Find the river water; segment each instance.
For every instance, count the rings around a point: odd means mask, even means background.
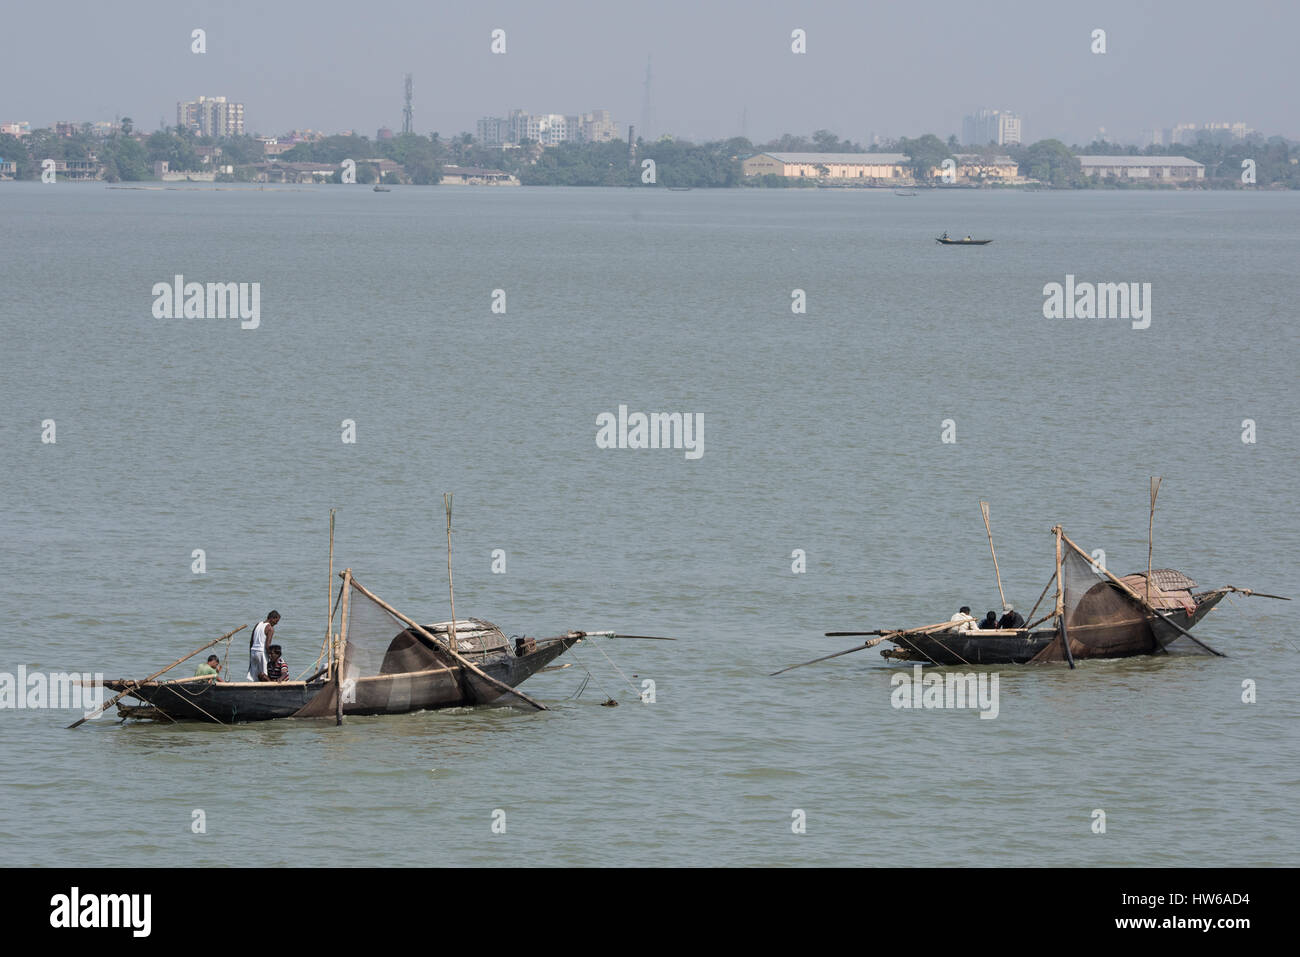
[[[0,672],[75,670],[138,678],[273,607],[294,674],[317,657],[327,617],[328,508],[339,508],[335,561],[396,607],[426,622],[448,618],[442,492],[453,489],[456,611],[494,621],[509,635],[605,629],[680,639],[586,643],[524,687],[553,710],[470,709],[331,722],[287,721],[229,727],[96,721],[66,732],[74,711],[0,710],[0,840],[6,864],[41,865],[162,864],[915,865],[1298,865],[1296,675],[1300,658],[1293,605],[1254,597],[1225,602],[1196,631],[1228,658],[1186,655],[998,669],[998,712],[894,708],[889,664],[874,649],[770,678],[776,668],[852,646],[823,632],[939,622],[965,603],[981,615],[999,600],[978,500],[988,500],[1006,595],[1027,610],[1054,570],[1053,524],[1122,574],[1146,567],[1147,477],[1162,474],[1153,559],[1210,587],[1230,583],[1286,595],[1300,593],[1296,366],[1300,196],[1272,193],[880,191],[429,188],[139,189],[12,183],[0,185],[0,615],[6,626]],[[1121,319],[1044,319],[1044,285],[1074,281],[1151,283],[1149,328]],[[260,283],[258,328],[230,319],[155,319],[153,286],[185,281]],[[597,416],[620,409],[701,416],[703,451],[597,447]],[[995,238],[986,248],[940,248],[942,231]]]

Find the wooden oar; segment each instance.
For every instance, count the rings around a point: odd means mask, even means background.
[[[197,649],[189,654],[173,662],[166,667],[139,682],[134,683],[132,688],[120,693],[101,705],[97,711],[80,719],[69,725],[67,729],[72,729],[104,712],[122,698],[131,695],[141,685],[153,680],[170,669],[208,648],[230,637],[248,627],[247,624],[229,632]]]
[[[1287,597],[1258,592],[1248,589],[1233,588],[1233,590],[1252,597],[1262,597],[1283,600],[1293,600]]]
[[[873,647],[886,639],[884,635],[866,642],[862,645],[829,655],[793,665],[772,673],[770,676],[775,676],[802,666],[827,660],[862,650]]]

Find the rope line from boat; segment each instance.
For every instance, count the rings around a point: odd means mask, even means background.
[[[935,634],[930,634],[929,637],[935,641],[946,651],[956,657],[964,664],[970,666],[972,664],[943,643]],[[900,634],[895,636],[890,636],[890,641],[904,640],[919,654],[928,658],[923,651],[912,642]]]
[[[641,691],[629,680],[625,674],[599,645],[593,643],[593,645],[606,659],[614,669],[622,678],[636,696],[640,700],[642,696]]]
[[[587,673],[588,679],[592,679],[596,680],[598,689],[604,694],[607,700],[603,704],[603,706],[616,706],[617,702],[605,689],[585,662],[579,659],[581,665]],[[576,643],[570,647],[571,653],[577,658]],[[587,681],[584,679],[583,688],[586,687]]]
[[[586,688],[591,679],[591,673],[587,671],[584,678],[575,692],[568,696],[563,700],[575,700],[580,697],[583,692]]]
[[[190,704],[217,723],[221,725],[226,724],[198,704],[192,700]],[[159,689],[165,689],[170,690],[179,697],[181,696],[175,690],[175,685],[168,683],[161,684]],[[190,693],[185,688],[187,696]],[[198,696],[196,695],[190,695],[191,698]],[[208,689],[205,687],[205,691]]]
[[[140,695],[131,695],[139,700],[143,701],[174,724],[178,724],[178,721],[165,711],[161,710],[154,702]],[[129,716],[123,716],[120,723],[125,722]],[[119,704],[119,708],[123,707]]]

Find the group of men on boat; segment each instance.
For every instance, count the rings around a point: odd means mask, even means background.
[[[250,682],[282,682],[288,680],[288,667],[283,657],[281,645],[271,642],[274,636],[274,630],[282,616],[273,609],[265,618],[257,623],[250,638],[249,666],[246,680]],[[208,656],[207,660],[196,669],[195,676],[207,676],[222,682],[220,675],[222,667],[220,658],[214,654]]]
[[[970,606],[963,606],[950,619],[954,626],[952,630],[962,633],[970,633],[980,630],[1017,629],[1025,627],[1025,620],[1014,608],[1013,603],[1003,603],[1003,616],[999,619],[995,611],[989,610],[984,619],[978,621],[972,616]]]

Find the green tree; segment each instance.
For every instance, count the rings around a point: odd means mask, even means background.
[[[952,154],[947,145],[933,134],[926,134],[916,139],[902,138],[899,142],[899,151],[907,155],[909,168],[918,182],[928,182],[934,177],[933,171],[942,164],[943,160],[950,158]]]
[[[1021,174],[1057,188],[1064,188],[1086,185],[1079,160],[1062,141],[1052,139],[1038,141],[1022,150],[1015,157],[1019,163]]]

